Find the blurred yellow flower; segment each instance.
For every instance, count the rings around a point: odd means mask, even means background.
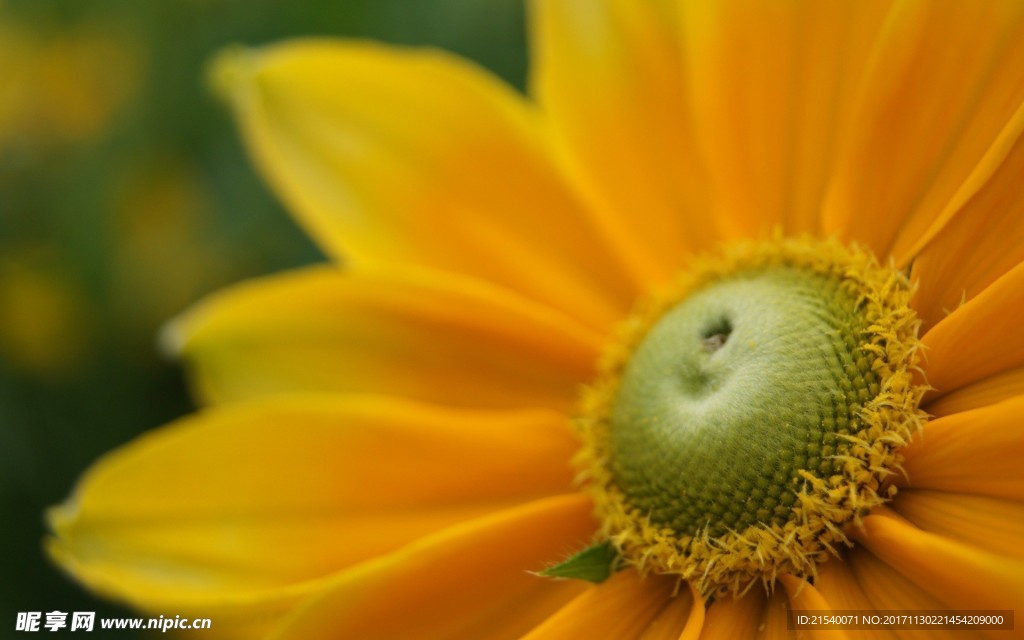
[[[0,76],[0,150],[29,146],[44,148],[54,145],[85,142],[95,138],[104,131],[117,111],[137,90],[142,59],[138,45],[112,26],[84,24],[50,32],[36,26],[5,18],[0,13],[0,63],[5,71]]]
[[[21,371],[44,376],[59,376],[73,371],[89,353],[95,327],[95,314],[79,282],[60,270],[54,251],[40,246],[19,248],[0,257],[0,355],[7,364]]]
[[[136,165],[116,178],[110,190],[110,229],[113,237],[109,289],[114,315],[123,322],[122,330],[133,335],[123,336],[123,341],[135,347],[153,345],[152,328],[186,306],[198,296],[212,290],[222,283],[231,281],[229,274],[238,269],[225,254],[226,241],[211,232],[211,199],[195,168],[180,158],[164,157]],[[152,348],[142,351],[142,355],[149,357],[157,355]]]
[[[316,39],[223,54],[214,71],[259,168],[306,229],[337,262],[251,282],[210,298],[167,328],[164,345],[183,355],[205,409],[108,455],[89,470],[70,499],[51,513],[53,558],[98,593],[152,612],[212,617],[219,637],[328,638],[737,638],[786,635],[788,609],[1019,609],[1024,603],[1024,453],[1024,334],[1016,329],[1024,300],[1024,5],[1019,2],[820,2],[536,0],[532,4],[533,100],[525,100],[474,66],[439,52]],[[870,256],[792,274],[793,265],[819,264],[823,246],[858,246],[887,266],[861,290],[903,312],[900,287],[921,324],[922,370],[932,388],[920,407],[933,417],[906,448],[876,433],[856,457],[824,440],[815,443],[822,478],[802,466],[782,483],[836,482],[879,499],[830,519],[831,502],[813,516],[843,525],[832,555],[810,547],[811,563],[770,563],[753,570],[769,589],[706,588],[696,576],[676,593],[690,547],[653,566],[573,482],[569,462],[578,448],[569,418],[593,409],[579,391],[621,354],[615,331],[635,306],[718,245],[727,253],[777,232],[806,244],[785,251],[782,280],[797,282],[797,294],[832,290],[836,264],[868,264]],[[918,395],[884,370],[885,339],[845,351],[837,379],[858,422],[889,379],[901,383],[904,415],[916,416]],[[655,319],[623,366],[648,375],[643,343],[700,305],[729,300],[760,329],[788,300],[752,313],[726,291],[735,271],[703,258],[710,284]],[[598,585],[530,574],[609,536],[629,566]],[[884,337],[896,325],[865,329],[863,304],[829,293],[825,305],[784,317],[802,322],[812,315]],[[743,328],[729,319],[697,345],[699,360],[773,343],[735,340]],[[612,434],[612,482],[624,489],[626,449]],[[835,371],[803,367],[780,361],[813,383]],[[639,531],[665,523],[657,501]],[[860,447],[861,430],[829,432]],[[762,299],[777,290],[775,279],[754,292]],[[614,401],[632,406],[628,389]],[[912,348],[917,334],[898,334]]]

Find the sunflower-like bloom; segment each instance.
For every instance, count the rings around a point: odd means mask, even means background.
[[[217,638],[749,638],[791,635],[786,613],[797,610],[1021,610],[1024,600],[1024,333],[1019,328],[1024,292],[1024,8],[1019,0],[822,2],[538,0],[530,7],[534,73],[527,100],[474,66],[440,52],[321,40],[226,52],[212,69],[259,168],[298,220],[336,262],[257,280],[209,298],[166,329],[165,344],[185,359],[204,409],[110,454],[90,469],[69,501],[52,512],[49,551],[66,570],[95,591],[157,614],[212,617]],[[878,635],[958,636],[963,632],[887,630]]]

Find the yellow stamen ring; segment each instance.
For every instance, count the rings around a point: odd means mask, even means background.
[[[900,470],[900,449],[928,418],[918,407],[927,386],[919,381],[919,321],[909,305],[912,289],[904,273],[880,265],[871,253],[830,240],[775,239],[734,245],[695,260],[669,291],[645,301],[623,326],[602,359],[598,379],[584,393],[577,422],[583,445],[576,459],[582,481],[594,498],[603,538],[612,541],[622,561],[645,571],[680,575],[708,594],[743,593],[759,581],[769,589],[779,574],[814,577],[818,564],[850,542],[842,530],[896,493],[887,480]],[[737,464],[734,453],[769,466],[760,470]],[[798,410],[764,409],[767,397]],[[782,345],[801,344],[795,364]],[[747,492],[744,500],[722,498],[725,490]],[[806,371],[808,358],[832,364]],[[773,454],[794,442],[797,450]],[[738,319],[715,309],[731,309]]]

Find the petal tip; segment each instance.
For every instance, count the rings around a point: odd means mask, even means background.
[[[80,503],[76,496],[72,495],[62,503],[48,508],[44,513],[44,520],[46,527],[46,535],[44,541],[45,550],[50,558],[62,565],[67,565],[59,558],[66,558],[68,554],[67,550],[69,541],[72,537],[81,514]]]
[[[183,352],[186,341],[185,331],[183,330],[182,323],[180,318],[176,318],[169,321],[162,326],[158,332],[156,341],[158,352],[167,359],[175,359]]]
[[[59,505],[48,508],[45,512],[44,519],[48,529],[58,535],[61,529],[65,528],[68,523],[73,519],[73,508],[67,502]]]
[[[44,554],[53,564],[69,574],[73,574],[73,567],[76,565],[73,552],[69,548],[69,542],[71,535],[71,530],[79,512],[77,501],[72,498],[59,505],[53,506],[47,509],[44,515],[47,531],[42,541]]]
[[[50,535],[45,537],[42,541],[44,556],[56,567],[67,574],[72,575],[73,562],[70,557],[62,540],[58,537]]]
[[[234,44],[225,47],[218,51],[207,64],[206,71],[206,82],[213,92],[225,102],[231,104],[237,95],[243,92],[245,87],[251,85],[257,69],[257,50],[242,45]]]

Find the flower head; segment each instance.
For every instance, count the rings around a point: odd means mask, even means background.
[[[52,517],[51,553],[70,573],[99,592],[157,612],[197,612],[234,637],[728,638],[786,632],[789,609],[1015,609],[1024,603],[1024,433],[1014,423],[1024,404],[1024,342],[1014,320],[1024,305],[1024,6],[1015,0],[975,2],[536,1],[532,6],[535,76],[526,100],[472,66],[442,53],[318,39],[224,53],[213,69],[257,164],[291,211],[336,262],[241,285],[211,298],[171,324],[163,342],[185,359],[205,409],[102,459]]]

